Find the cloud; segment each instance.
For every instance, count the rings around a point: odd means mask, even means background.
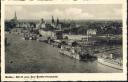
[[[38,5],[33,6],[29,5],[30,6],[23,5],[25,6],[21,5],[23,6],[19,5],[21,6],[6,6],[6,18],[9,19],[13,18],[14,17],[14,13],[16,10],[17,14],[17,17],[20,19],[38,19],[40,20],[42,18],[47,19],[51,19],[52,15],[53,16],[56,18],[58,17],[60,19],[69,19],[73,20],[78,19],[120,19],[122,15],[121,12],[121,5],[81,5],[83,6],[79,5],[53,5],[55,6],[51,5],[46,5],[40,6],[42,5],[38,6]]]
[[[23,13],[22,10],[23,10],[22,6],[15,6],[17,7],[13,6],[6,6],[5,9],[5,14],[6,18],[11,19],[13,17],[14,17],[15,12],[19,13]]]
[[[65,12],[65,13],[67,16],[68,17],[72,19],[84,19],[93,17],[93,15],[91,13],[83,12],[82,9],[76,8],[68,8],[70,9],[66,9]]]
[[[121,16],[122,14],[122,9],[114,9],[113,11],[116,15]]]
[[[82,9],[76,8],[70,8],[68,9],[63,10],[57,9],[55,9],[51,11],[45,11],[35,12],[31,13],[30,17],[31,16],[34,16],[39,19],[39,18],[50,19],[51,19],[51,16],[53,16],[57,18],[58,17],[60,19],[81,19],[93,17],[94,16],[90,14],[82,11]]]

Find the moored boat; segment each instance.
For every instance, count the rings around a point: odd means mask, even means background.
[[[75,59],[80,60],[80,58],[79,54],[73,53],[69,51],[65,50],[59,50],[59,52],[60,54],[68,56]]]
[[[97,61],[102,64],[113,68],[122,70],[123,68],[123,64],[122,63],[117,61],[113,59],[107,58],[99,57],[98,56]]]
[[[95,56],[90,55],[88,52],[82,51],[78,46],[77,48],[73,47],[63,47],[65,48],[61,48],[59,51],[60,54],[65,55],[72,58],[79,60],[84,60],[82,61],[86,60],[90,60],[98,58]]]

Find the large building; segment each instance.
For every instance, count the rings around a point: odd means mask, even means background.
[[[46,28],[46,23],[42,17],[40,24],[39,25],[39,29],[43,29]]]
[[[87,35],[96,35],[97,31],[96,29],[87,29]]]

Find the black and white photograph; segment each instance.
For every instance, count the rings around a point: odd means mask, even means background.
[[[123,73],[123,43],[122,30],[123,26],[122,17],[122,4],[65,4],[44,4],[42,5],[5,5],[5,22],[4,20],[5,27],[4,32],[5,30],[5,73]]]

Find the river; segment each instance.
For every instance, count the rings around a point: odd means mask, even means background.
[[[8,40],[7,42],[10,44],[6,47],[5,56],[5,72],[8,73],[110,73],[123,72],[122,70],[118,70],[101,64],[96,61],[81,61],[70,58],[66,56],[60,55],[57,48],[53,47],[50,45],[43,42],[39,42],[34,40],[24,40],[22,36],[17,34],[11,33],[6,33],[6,36]]]

